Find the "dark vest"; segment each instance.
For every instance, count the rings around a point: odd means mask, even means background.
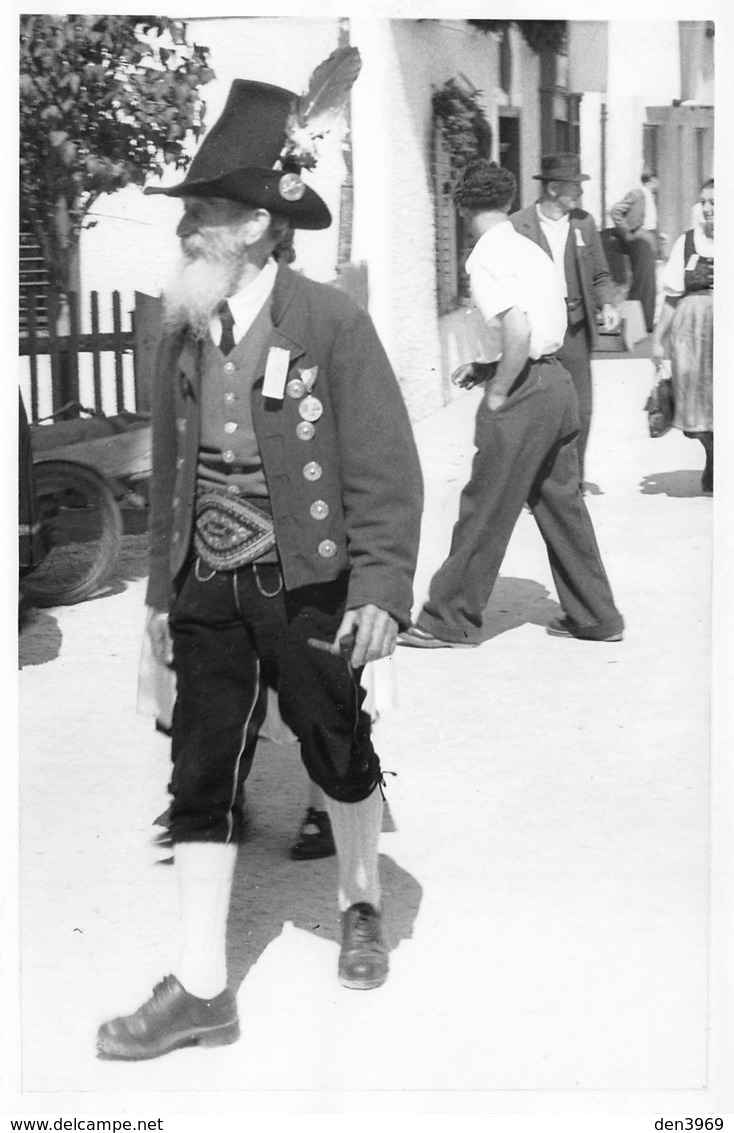
[[[684,285],[686,294],[705,291],[713,290],[714,261],[712,257],[703,257],[696,253],[693,229],[686,233],[684,245]],[[693,260],[693,266],[688,268]]]
[[[252,418],[251,402],[253,384],[258,374],[263,372],[263,354],[272,332],[271,305],[269,298],[244,336],[228,355],[223,355],[210,338],[204,342],[201,359],[202,374],[201,389],[201,428],[197,482],[202,486],[218,485],[253,502],[264,511],[270,512],[268,490]]]

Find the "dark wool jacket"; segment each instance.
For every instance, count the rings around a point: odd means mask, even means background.
[[[578,269],[584,311],[588,328],[594,328],[597,310],[607,303],[614,304],[614,290],[608,265],[599,233],[592,216],[584,210],[575,209],[570,213],[569,236],[566,255],[574,255]],[[517,232],[532,240],[551,256],[551,250],[538,220],[536,204],[512,214],[510,220]]]
[[[403,627],[409,623],[423,503],[422,476],[413,434],[400,388],[369,316],[336,287],[314,282],[280,264],[272,297],[272,334],[262,354],[252,392],[252,416],[268,485],[285,586],[288,590],[333,579],[349,569],[348,608],[372,604],[390,612]],[[162,611],[169,608],[176,580],[187,560],[192,539],[200,425],[200,384],[199,349],[187,330],[164,337],[158,350],[153,401],[153,475],[151,493],[151,549],[147,604]],[[312,393],[324,406],[311,440],[297,437],[300,401],[286,394],[281,401],[261,395],[268,349],[273,345],[290,351],[288,381],[311,367],[319,367]],[[315,460],[322,468],[322,476],[314,482],[304,476],[304,467]],[[316,500],[329,505],[325,519],[322,506],[310,511]]]

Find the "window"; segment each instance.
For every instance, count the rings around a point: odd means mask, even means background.
[[[654,124],[643,124],[643,165],[651,171],[658,173],[658,126]]]
[[[434,174],[436,229],[437,294],[439,315],[445,315],[470,298],[469,278],[464,266],[474,241],[454,207],[452,197],[452,174],[450,158],[440,127],[434,130]]]
[[[566,56],[549,50],[542,50],[540,57],[540,103],[541,125],[541,151],[545,153],[560,152],[579,153],[580,145],[579,110],[581,96],[577,94],[569,94],[566,88]]]

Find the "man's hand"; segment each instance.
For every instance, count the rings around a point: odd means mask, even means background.
[[[151,610],[147,626],[147,631],[151,644],[153,653],[156,660],[163,665],[170,666],[173,660],[172,642],[168,625],[168,614],[163,611]]]
[[[604,304],[601,310],[602,322],[603,329],[610,332],[615,330],[620,326],[621,318],[619,313],[615,307],[611,304]]]
[[[486,394],[486,404],[490,411],[494,412],[500,409],[506,403],[508,394],[496,391],[490,386]]]
[[[472,388],[482,379],[476,374],[474,364],[468,363],[460,366],[454,371],[451,377],[452,384],[468,390]]]
[[[355,609],[346,611],[334,641],[328,651],[338,656],[341,652],[339,641],[355,633],[354,643],[349,660],[354,668],[360,668],[369,662],[378,660],[391,655],[395,648],[398,629],[397,622],[390,614],[374,605],[370,604]]]

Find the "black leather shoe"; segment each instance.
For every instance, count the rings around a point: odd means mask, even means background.
[[[622,631],[602,636],[597,636],[584,632],[584,627],[577,627],[566,618],[557,618],[550,621],[546,627],[546,632],[551,636],[567,638],[574,638],[578,640],[608,642],[620,642],[624,639]]]
[[[309,806],[300,827],[296,841],[291,848],[290,855],[294,860],[308,860],[333,856],[336,852],[336,848],[329,816],[325,811],[321,811]]]
[[[234,994],[228,988],[212,1000],[201,999],[187,993],[176,977],[170,975],[154,988],[153,995],[134,1015],[114,1019],[102,1025],[98,1031],[97,1045],[98,1057],[105,1059],[132,1060],[152,1059],[184,1046],[215,1046],[233,1043],[239,1038],[240,1031]]]
[[[349,907],[343,915],[342,924],[342,942],[338,968],[339,980],[343,986],[353,989],[367,990],[381,986],[387,978],[389,964],[387,943],[383,932],[381,915],[370,903],[360,902]]]

